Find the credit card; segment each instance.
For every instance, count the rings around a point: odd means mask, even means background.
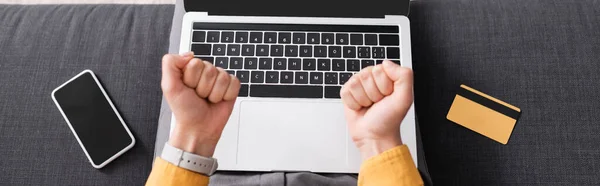
[[[476,132],[503,144],[507,144],[516,123],[521,113],[519,108],[474,89],[465,85],[461,85],[447,115],[447,119]]]

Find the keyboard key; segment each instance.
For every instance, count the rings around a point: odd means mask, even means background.
[[[207,57],[201,56],[203,57],[196,57],[204,61],[210,62],[212,65],[214,61],[214,57]]]
[[[236,44],[228,44],[227,47],[227,55],[230,56],[239,56],[240,54],[240,45]]]
[[[353,45],[363,45],[363,34],[351,34],[350,37],[350,44]]]
[[[300,49],[299,54],[300,52],[300,57],[312,57],[313,51],[311,50],[313,50],[312,46],[311,46],[303,45],[305,46],[300,46]]]
[[[255,54],[255,45],[242,45],[242,56],[254,56]]]
[[[396,35],[380,34],[379,37],[379,45],[388,46],[399,46],[399,37],[400,36]]]
[[[229,63],[228,59],[230,58],[227,57],[217,57],[215,61],[215,64],[214,64],[216,67],[220,67],[224,69],[228,69],[228,65]]]
[[[264,83],[264,71],[251,71],[251,83]]]
[[[307,43],[310,44],[320,44],[320,34],[318,33],[308,33],[307,36]]]
[[[343,85],[344,84],[349,80],[352,75],[352,73],[340,73],[339,76],[339,84]]]
[[[323,86],[314,86],[282,85],[258,85],[254,84],[250,86],[250,97],[271,97],[294,98],[323,98]]]
[[[191,51],[193,51],[195,55],[211,55],[211,50],[212,48],[211,44],[192,44],[191,49]]]
[[[336,45],[346,45],[348,44],[349,36],[348,34],[338,34],[340,33],[336,34]]]
[[[324,97],[327,98],[340,98],[340,94],[341,86],[325,86],[324,90],[325,94]]]
[[[336,73],[326,72],[325,75],[325,84],[338,84],[338,73]]]
[[[306,34],[304,33],[293,33],[293,43],[296,44],[305,44]]]
[[[331,69],[331,60],[329,59],[319,59],[317,62],[317,67],[319,71],[330,71]]]
[[[293,83],[293,79],[294,77],[293,72],[281,72],[281,74],[280,83],[285,84],[291,84]]]
[[[224,43],[233,43],[234,41],[234,32],[222,32],[221,35],[221,42]]]
[[[370,58],[370,53],[371,55],[370,48],[370,47],[358,47],[358,58]]]
[[[247,84],[242,84],[240,88],[240,90],[238,96],[239,97],[247,97],[249,92],[249,85]]]
[[[303,59],[303,69],[301,70],[315,70],[317,65],[316,63],[316,59],[305,59],[307,58]]]
[[[251,32],[250,35],[250,43],[262,43],[263,41],[263,33],[261,32]]]
[[[273,63],[272,62],[272,58],[259,58],[259,61],[258,68],[264,70],[271,70],[272,68]]]
[[[214,44],[213,46],[213,50],[212,55],[221,55],[221,56],[225,55],[226,51],[226,45],[224,44]]]
[[[228,74],[235,75],[235,71],[233,70],[226,70],[226,71]]]
[[[237,71],[236,76],[240,81],[242,83],[248,83],[249,81],[249,71]]]
[[[334,58],[334,57],[338,58],[341,57],[341,47],[339,46],[330,46],[328,47],[329,49],[329,57]]]
[[[240,57],[231,57],[229,61],[229,69],[242,69],[243,67],[243,59]]]
[[[244,69],[257,69],[258,63],[258,59],[256,58],[245,58],[244,61]]]
[[[333,71],[345,71],[345,67],[346,65],[345,60],[341,59],[333,59],[332,62],[332,67]]]
[[[269,56],[269,45],[256,45],[256,56]]]
[[[372,57],[375,58],[385,58],[385,48],[383,47],[372,47]]]
[[[375,64],[378,65],[383,63],[383,60],[375,60]]]
[[[347,62],[347,71],[356,71],[356,72],[360,71],[361,67],[360,65],[360,61],[358,60],[349,59],[345,62]]]
[[[264,35],[264,43],[277,43],[277,33],[275,32],[265,32]]]
[[[235,42],[238,43],[248,43],[248,32],[236,32],[236,37]]]
[[[280,32],[278,38],[278,43],[283,44],[290,44],[291,42],[291,33],[287,32]]]
[[[375,61],[373,60],[363,60],[362,59],[361,64],[362,62],[361,69],[364,68],[368,67],[369,66],[373,66],[375,65]]]
[[[287,63],[286,58],[275,58],[274,60],[273,69],[278,70],[286,70],[286,67]]]
[[[288,57],[298,57],[298,46],[296,45],[286,45],[285,48],[285,56]]]
[[[295,72],[295,84],[308,84],[308,72]]]
[[[400,57],[400,51],[398,47],[388,47],[387,50],[387,59],[399,59]]]
[[[323,84],[323,72],[310,72],[310,84]]]
[[[192,42],[205,42],[206,36],[206,32],[204,31],[194,31],[193,34],[192,38]]]
[[[321,71],[330,71],[331,69],[331,63],[330,59],[318,59],[318,70]]]
[[[208,32],[207,33],[207,42],[219,42],[220,36],[220,32],[216,31],[210,31]]]
[[[289,58],[288,61],[288,69],[291,70],[301,70],[301,59],[299,58]]]
[[[399,65],[401,65],[399,60],[390,60],[393,62]]]
[[[343,49],[344,52],[343,55],[344,58],[356,58],[356,47],[352,46],[344,46]]]
[[[314,46],[314,56],[317,57],[327,57],[327,47],[325,46]]]
[[[321,36],[321,40],[322,44],[334,44],[334,34],[332,33],[322,33]]]
[[[365,34],[365,45],[378,45],[378,36],[374,34]]]
[[[279,81],[279,72],[277,71],[267,71],[266,74],[266,83],[278,83]]]
[[[271,45],[271,50],[270,55],[273,56],[278,57],[282,57],[283,55],[284,49],[283,45]]]

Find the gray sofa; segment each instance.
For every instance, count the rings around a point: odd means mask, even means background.
[[[600,185],[600,85],[600,2],[591,0],[511,0],[493,1],[471,0],[418,0],[411,3],[411,23],[415,80],[416,111],[426,158],[433,183],[448,185]],[[151,169],[161,96],[160,87],[160,57],[167,52],[173,5],[70,5],[30,6],[0,5],[0,157],[0,185],[142,185]],[[83,69],[95,71],[137,139],[137,144],[134,148],[103,169],[92,169],[49,96],[51,90]],[[523,112],[507,145],[502,145],[446,120],[445,115],[460,84],[466,84],[520,107]],[[355,185],[355,175],[291,173],[260,174],[256,173],[224,173],[215,177],[213,183],[223,185]]]

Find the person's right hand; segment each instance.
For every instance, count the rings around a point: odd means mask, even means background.
[[[413,102],[413,77],[412,72],[409,68],[405,68],[389,61],[385,61],[382,65],[373,66],[365,68],[355,75],[345,84],[340,92],[341,97],[345,107],[345,111],[349,132],[355,144],[361,153],[363,160],[370,158],[392,148],[402,144],[399,130],[402,121]]]

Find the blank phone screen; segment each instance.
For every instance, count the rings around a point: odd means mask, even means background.
[[[93,77],[92,73],[86,72],[53,93],[56,101],[66,117],[91,159],[96,166],[101,164],[131,144],[133,140],[120,120],[116,112],[112,107]]]

